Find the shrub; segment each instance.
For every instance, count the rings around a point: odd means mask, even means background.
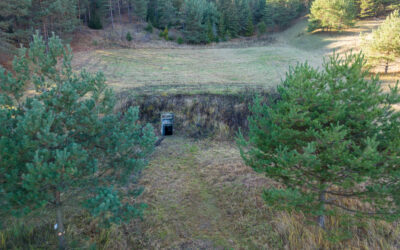
[[[267,27],[265,23],[263,22],[261,22],[257,24],[257,27],[259,34],[264,34],[266,31]]]
[[[179,44],[183,44],[183,42],[184,42],[182,37],[178,37],[177,40],[178,45]]]
[[[163,36],[167,41],[168,39],[168,34],[169,30],[168,32],[168,27],[165,27],[164,31],[163,32]]]
[[[168,29],[169,28],[165,27],[164,31],[160,31],[159,36],[160,37],[165,39],[168,40]]]
[[[126,35],[126,40],[130,42],[131,40],[132,42],[133,38],[130,32],[129,31]]]
[[[145,28],[145,32],[146,31],[150,33],[153,33],[153,27],[151,23],[149,22]]]
[[[166,40],[173,41],[175,40],[173,36],[168,36],[168,39]]]

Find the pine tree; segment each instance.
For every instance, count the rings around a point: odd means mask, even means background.
[[[224,17],[221,13],[218,25],[218,34],[221,39],[224,40],[225,38],[225,36],[226,30]]]
[[[359,16],[363,18],[367,17],[371,17],[376,15],[377,8],[377,4],[376,0],[360,0],[360,12]]]
[[[262,105],[259,97],[255,101],[249,121],[249,140],[240,135],[238,140],[242,156],[247,164],[257,171],[282,184],[282,188],[269,188],[264,191],[264,199],[271,206],[277,209],[301,211],[306,214],[318,217],[317,223],[324,229],[327,215],[334,215],[340,211],[349,212],[356,216],[365,216],[383,219],[397,219],[400,214],[399,177],[400,157],[400,113],[392,110],[392,105],[400,102],[400,97],[397,86],[389,94],[383,92],[379,78],[366,79],[371,73],[365,69],[365,58],[360,54],[346,56],[342,59],[336,55],[329,58],[323,65],[323,71],[319,71],[306,64],[302,64],[290,69],[285,80],[278,87],[279,99],[272,106]],[[355,200],[367,206],[351,206]]]
[[[268,27],[275,28],[284,28],[288,26],[292,20],[298,17],[302,13],[305,8],[305,4],[304,1],[298,0],[267,0],[264,10],[263,21]]]
[[[390,14],[386,19],[382,25],[376,30],[372,32],[371,40],[364,38],[363,41],[366,54],[370,62],[375,65],[383,61],[385,65],[385,73],[388,73],[390,63],[395,61],[396,57],[400,57],[400,12],[397,10]]]
[[[355,18],[357,14],[356,6],[354,0],[334,0],[330,1],[320,0],[315,0],[312,4],[309,17],[309,23],[308,30],[313,31],[317,29],[330,29],[341,30],[346,27],[353,26]]]
[[[134,11],[135,15],[141,20],[143,21],[146,19],[148,6],[148,0],[131,0],[129,1],[133,1]]]
[[[241,29],[240,22],[240,17],[238,9],[237,4],[238,1],[232,0],[234,1],[226,0],[227,4],[226,11],[224,14],[225,24],[227,31],[229,31],[231,39],[238,36]]]
[[[250,36],[254,33],[253,18],[253,16],[251,12],[249,4],[247,1],[248,0],[242,0],[240,3],[239,11],[240,21],[239,26],[240,24],[240,33],[241,35]]]
[[[215,5],[211,2],[204,0],[185,0],[182,9],[182,17],[184,29],[183,31],[185,40],[190,43],[206,43],[211,41],[210,38],[214,38],[214,32],[213,27],[217,23],[218,13]]]
[[[94,216],[99,217],[106,224],[124,222],[141,212],[142,205],[122,202],[120,198],[127,195],[125,189],[121,188],[131,176],[136,178],[139,170],[146,164],[146,158],[153,149],[154,135],[151,126],[143,126],[138,120],[138,108],[131,108],[123,114],[113,112],[115,101],[112,91],[106,87],[105,80],[101,73],[93,75],[86,72],[74,73],[71,66],[72,53],[68,45],[66,49],[58,37],[52,36],[47,45],[39,35],[35,35],[29,49],[20,49],[19,56],[13,60],[13,72],[6,71],[0,67],[0,138],[0,190],[1,210],[17,216],[26,216],[39,209],[47,211],[49,215],[54,214],[60,250],[66,248],[63,208],[66,199],[72,199],[73,204],[81,204]],[[36,91],[35,95],[24,98],[24,91],[29,86],[34,86]]]
[[[253,5],[252,12],[254,16],[254,19],[255,23],[258,23],[263,20],[265,12],[266,2],[265,0],[258,0],[254,6]]]
[[[263,21],[266,25],[267,27],[271,27],[271,28],[275,26],[275,25],[273,17],[273,11],[274,13],[273,7],[272,5],[267,3],[264,10]]]
[[[5,0],[0,2],[0,53],[8,52],[13,49],[14,45],[18,45],[20,43],[25,43],[27,39],[27,33],[22,26],[24,22],[24,18],[28,16],[29,12],[30,4],[29,0]]]
[[[245,35],[248,36],[252,36],[254,33],[254,28],[251,12],[248,12],[247,20],[245,28]]]
[[[214,36],[212,25],[210,21],[211,20],[207,20],[207,42],[209,43],[215,41],[215,37]]]
[[[174,25],[176,23],[177,15],[177,11],[173,5],[171,0],[156,0],[158,1],[157,6],[157,22],[156,22],[159,28],[163,28]]]
[[[33,29],[31,30],[40,30],[46,42],[53,31],[54,32],[59,35],[62,36],[66,34],[69,34],[74,31],[79,22],[77,15],[77,4],[76,0],[32,0],[31,15],[30,21],[30,25]]]

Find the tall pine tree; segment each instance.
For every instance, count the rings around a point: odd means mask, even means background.
[[[35,35],[29,49],[21,49],[19,55],[13,62],[13,72],[6,71],[0,66],[0,138],[0,211],[17,216],[26,216],[39,209],[47,211],[53,217],[60,249],[66,248],[63,207],[67,199],[72,199],[73,204],[80,204],[95,216],[99,217],[106,224],[124,222],[141,212],[141,205],[122,202],[121,198],[127,195],[126,189],[121,188],[130,178],[138,175],[138,171],[146,164],[146,158],[153,148],[154,136],[151,126],[143,126],[138,120],[138,108],[130,108],[125,114],[113,113],[115,99],[111,90],[106,87],[105,80],[101,73],[93,75],[86,72],[74,73],[71,66],[72,53],[69,47],[65,48],[60,39],[54,36],[49,38],[47,46],[40,36]],[[24,98],[24,91],[29,86],[35,86],[36,93],[32,96]]]
[[[322,72],[305,64],[297,65],[288,72],[286,79],[278,88],[280,98],[273,106],[261,105],[260,99],[256,98],[249,121],[249,139],[239,136],[239,143],[242,155],[246,163],[258,171],[282,184],[281,188],[270,187],[264,191],[264,198],[267,203],[276,209],[292,211],[299,211],[316,218],[318,223],[324,229],[326,225],[326,216],[338,214],[339,210],[358,216],[364,216],[390,220],[400,218],[400,208],[399,184],[400,178],[400,113],[393,110],[392,105],[400,103],[400,96],[397,87],[385,94],[377,77],[370,77],[370,72],[366,71],[364,57],[360,54],[347,56],[342,59],[335,54],[324,63]]]

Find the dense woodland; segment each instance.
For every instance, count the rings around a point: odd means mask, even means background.
[[[260,32],[287,27],[291,21],[302,13],[309,4],[309,0],[219,0],[215,1],[199,0],[68,0],[24,0],[20,1],[12,0],[5,0],[0,3],[0,30],[3,49],[10,44],[28,43],[34,30],[39,30],[46,40],[52,31],[61,36],[70,33],[81,24],[86,25],[94,29],[101,29],[109,25],[113,27],[115,23],[121,21],[121,16],[128,17],[129,22],[135,22],[146,21],[151,25],[162,30],[174,28],[182,32],[184,41],[191,43],[204,43],[228,39],[240,36],[250,36],[254,34],[257,27]]]
[[[189,43],[206,43],[226,40],[240,36],[252,36],[255,32],[262,33],[287,27],[293,19],[297,18],[311,6],[312,1],[308,0],[20,0],[5,0],[0,2],[0,48],[5,49],[10,45],[17,45],[21,43],[28,44],[35,30],[39,30],[46,40],[53,32],[64,36],[72,32],[80,25],[86,25],[93,29],[101,29],[109,25],[113,27],[116,22],[120,22],[123,16],[125,21],[128,16],[128,23],[145,21],[149,23],[148,30],[151,31],[153,26],[164,31],[162,35],[168,39],[168,29],[173,28],[182,32],[182,41]],[[350,19],[350,24],[356,15],[362,18],[381,15],[389,11],[398,0],[368,0],[346,1],[342,0],[328,1],[315,0],[315,9],[328,9],[339,12],[345,10],[345,20]],[[329,15],[323,18],[330,18]]]

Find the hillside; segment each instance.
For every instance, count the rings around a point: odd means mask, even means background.
[[[310,34],[306,32],[307,26],[307,19],[300,19],[295,25],[281,33],[276,33],[267,38],[260,40],[238,40],[204,46],[194,46],[184,45],[180,46],[175,43],[167,42],[132,43],[130,48],[91,49],[75,52],[74,65],[76,69],[84,68],[91,72],[101,71],[105,74],[108,84],[118,91],[128,90],[138,94],[145,93],[150,94],[159,93],[234,93],[246,88],[263,89],[274,88],[284,76],[289,67],[299,62],[307,62],[313,66],[320,66],[324,57],[336,51],[337,53],[356,52],[360,50],[360,32],[367,33],[376,28],[382,20],[359,21],[355,27],[342,32],[325,34],[321,33]],[[396,80],[396,75],[383,77],[389,82]],[[399,64],[390,69],[394,72],[400,72]],[[85,43],[91,43],[86,36]],[[95,37],[92,42],[100,39]]]

